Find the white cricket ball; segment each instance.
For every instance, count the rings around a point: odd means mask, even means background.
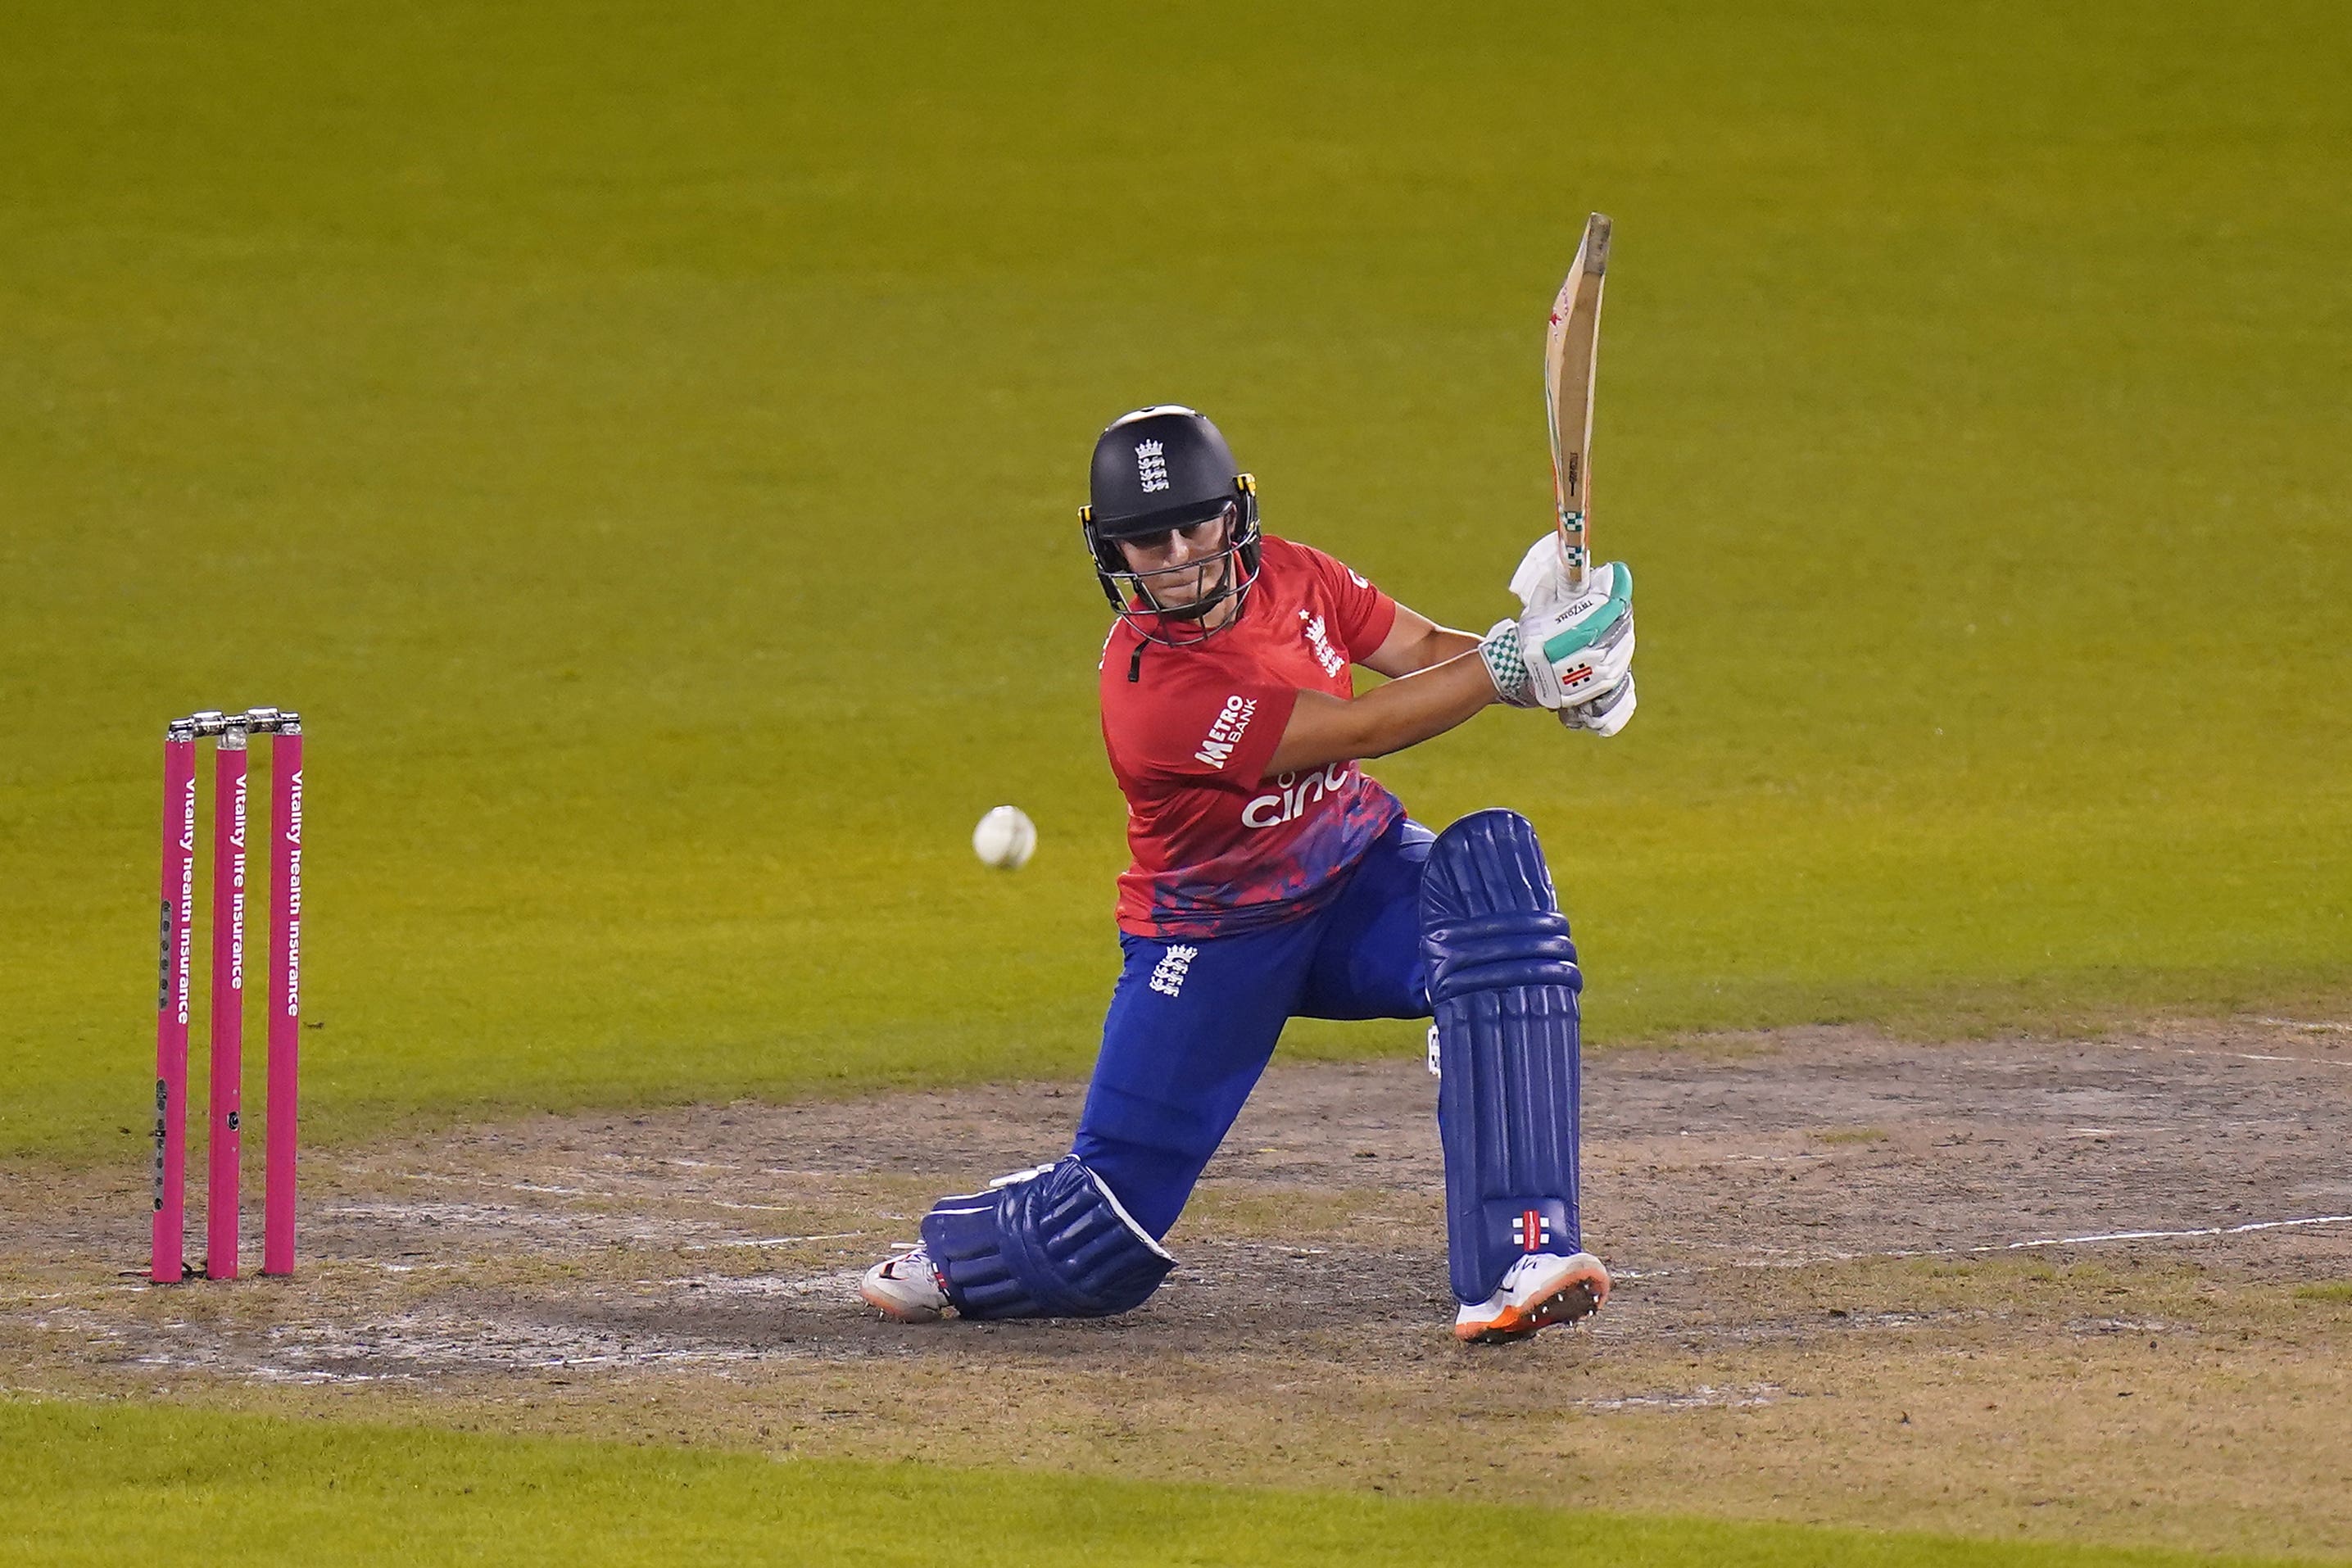
[[[1034,825],[1026,814],[1015,806],[1006,805],[994,807],[983,816],[972,832],[973,851],[983,863],[997,869],[1016,870],[1026,865],[1035,849],[1037,836]]]

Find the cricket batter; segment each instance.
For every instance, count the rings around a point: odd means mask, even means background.
[[[1446,732],[1495,701],[1554,710],[1570,727],[1612,736],[1634,711],[1630,573],[1606,564],[1571,596],[1552,533],[1528,552],[1512,585],[1528,608],[1483,637],[1435,626],[1326,553],[1261,532],[1254,483],[1208,418],[1169,405],[1127,414],[1098,437],[1081,526],[1116,616],[1100,665],[1101,721],[1111,768],[1127,799],[1133,866],[1118,879],[1118,917],[1125,959],[1070,1153],[936,1205],[920,1225],[920,1242],[867,1270],[865,1300],[899,1321],[1109,1315],[1139,1307],[1175,1265],[1162,1240],[1260,1076],[1288,1018],[1430,1018],[1447,1193],[1450,1269],[1463,1341],[1514,1341],[1596,1310],[1611,1288],[1603,1265],[1580,1248],[1578,1202],[1579,967],[1538,844],[1527,819],[1506,810],[1483,810],[1433,834],[1359,764]],[[1393,679],[1355,698],[1353,663]]]

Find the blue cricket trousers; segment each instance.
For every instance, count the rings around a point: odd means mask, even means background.
[[[1288,1019],[1295,1016],[1336,1019],[1430,1017],[1420,942],[1417,892],[1434,835],[1403,819],[1375,842],[1334,899],[1309,916],[1239,935],[1167,942],[1121,933],[1125,960],[1105,1021],[1103,1041],[1072,1151],[1111,1187],[1134,1220],[1157,1237],[1165,1237],[1263,1071]]]

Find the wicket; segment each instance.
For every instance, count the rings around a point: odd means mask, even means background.
[[[161,935],[156,1058],[152,1281],[170,1284],[193,1276],[183,1258],[197,805],[196,745],[205,737],[215,741],[210,1039],[205,1278],[226,1280],[238,1276],[245,927],[248,886],[247,741],[255,733],[271,736],[270,910],[263,1274],[290,1275],[294,1265],[302,850],[302,730],[299,713],[256,707],[234,715],[207,710],[170,722],[164,738]]]

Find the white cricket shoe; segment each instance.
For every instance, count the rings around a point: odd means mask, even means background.
[[[940,1276],[922,1244],[905,1245],[893,1257],[870,1268],[861,1279],[860,1293],[863,1299],[887,1317],[908,1324],[938,1321],[950,1309],[950,1303]]]
[[[1590,1253],[1570,1255],[1529,1254],[1513,1264],[1496,1292],[1483,1303],[1461,1306],[1453,1331],[1464,1342],[1503,1342],[1528,1338],[1552,1323],[1571,1323],[1600,1310],[1609,1295],[1612,1281],[1603,1265]]]

